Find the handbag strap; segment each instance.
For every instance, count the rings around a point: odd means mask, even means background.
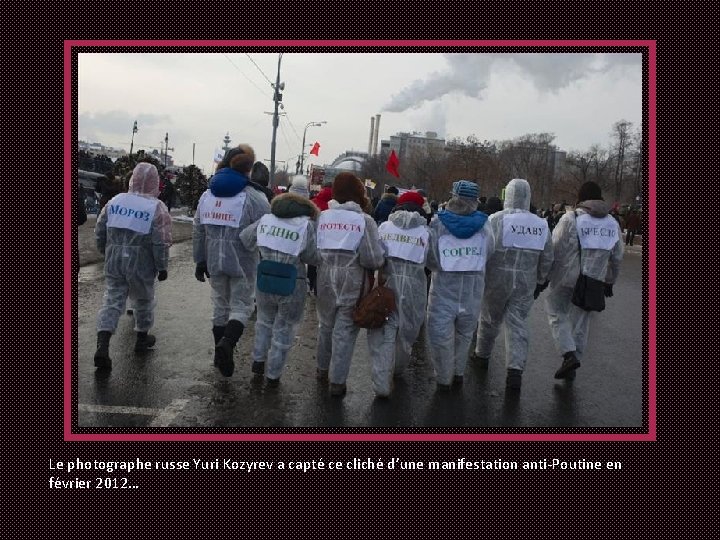
[[[582,275],[583,273],[582,260],[581,253],[582,255],[582,247],[578,230],[577,223],[577,218],[578,216],[577,211],[574,211],[575,219],[575,227],[576,235],[578,239],[578,244],[579,252],[578,250],[579,264],[580,274]]]
[[[364,297],[365,285],[366,280],[370,281],[372,270],[364,269],[363,273],[363,277],[361,289],[360,294],[356,302],[355,306],[358,307]],[[378,280],[377,282],[379,287],[384,287],[387,281],[387,277],[383,274],[382,269],[378,269]]]
[[[366,271],[367,270],[363,269],[363,277],[362,281],[361,290],[358,298],[355,305],[356,309],[359,306],[364,296],[365,283],[366,279]]]

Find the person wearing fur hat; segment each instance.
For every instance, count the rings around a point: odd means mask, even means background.
[[[393,186],[388,186],[373,212],[373,217],[378,225],[388,220],[387,219],[397,203],[399,189]]]
[[[299,194],[303,183],[296,177],[287,193],[275,196],[271,204],[271,212],[244,230],[240,236],[243,245],[252,252],[258,249],[262,262],[271,261],[282,270],[289,270],[289,277],[279,278],[284,282],[275,282],[278,278],[270,274],[265,276],[260,266],[256,291],[257,309],[257,321],[255,327],[255,340],[252,356],[253,361],[252,372],[260,374],[264,372],[268,386],[277,386],[287,359],[288,352],[293,344],[297,328],[303,317],[307,288],[305,264],[319,264],[316,242],[316,219],[319,213],[315,205],[305,196]]]
[[[329,202],[332,198],[332,180],[325,180],[322,184],[320,192],[312,199],[320,211],[327,210]]]
[[[605,297],[613,296],[613,286],[618,276],[623,253],[623,244],[620,240],[620,230],[616,220],[609,215],[609,207],[602,198],[601,188],[595,182],[586,182],[580,187],[575,210],[568,210],[559,220],[552,233],[554,261],[549,278],[549,293],[546,299],[546,308],[549,322],[557,349],[564,360],[554,376],[558,379],[574,379],[576,369],[580,367],[583,352],[587,343],[589,328],[593,313],[579,308],[572,303],[573,290],[580,272],[587,276],[605,282]]]
[[[333,198],[329,203],[329,209],[321,213],[318,222],[317,244],[322,260],[318,272],[318,289],[322,291],[317,300],[317,310],[319,322],[317,353],[318,379],[324,381],[329,379],[331,396],[344,396],[353,352],[359,329],[353,322],[352,313],[365,281],[365,291],[369,291],[367,270],[376,270],[384,264],[384,252],[378,236],[377,226],[371,216],[365,213],[370,209],[363,182],[352,173],[342,172],[335,177],[332,187]]]
[[[240,145],[227,152],[211,181],[209,189],[201,196],[193,223],[193,255],[196,265],[195,278],[202,282],[209,278],[212,291],[213,313],[213,333],[215,344],[214,364],[224,376],[231,376],[234,371],[233,352],[254,309],[254,298],[257,261],[257,255],[243,246],[239,236],[243,230],[269,212],[270,206],[264,194],[248,185],[249,175],[255,159],[253,148],[247,145]]]
[[[440,211],[429,227],[434,233],[431,238],[428,266],[433,273],[429,295],[427,321],[427,334],[439,390],[450,390],[451,384],[462,385],[470,345],[477,323],[484,291],[486,261],[494,252],[494,238],[485,214],[477,210],[479,187],[473,182],[462,180],[453,183],[452,197],[448,202],[445,210]]]
[[[407,191],[400,196],[388,220],[380,225],[378,232],[387,259],[381,273],[387,280],[386,284],[395,294],[397,310],[389,318],[382,328],[368,330],[368,343],[372,359],[372,382],[376,396],[387,397],[392,392],[393,376],[402,374],[409,364],[412,345],[416,341],[425,317],[427,300],[425,266],[431,235],[423,208],[424,198],[416,191]]]
[[[531,191],[529,183],[523,179],[513,179],[507,185],[505,191],[504,210],[491,214],[489,221],[495,241],[495,253],[487,260],[485,288],[475,350],[473,357],[483,368],[487,368],[495,341],[503,323],[505,327],[506,387],[513,392],[520,389],[528,354],[529,331],[528,316],[534,300],[542,289],[553,263],[553,247],[547,221],[533,214],[530,209]]]
[[[160,179],[156,167],[148,163],[140,163],[134,168],[129,184],[129,192],[116,195],[103,207],[98,217],[95,229],[96,244],[98,249],[105,257],[105,278],[106,290],[97,321],[97,348],[94,358],[94,364],[98,370],[110,370],[112,365],[109,353],[109,343],[124,309],[127,298],[131,298],[136,333],[135,352],[143,353],[155,344],[155,337],[147,333],[153,327],[155,300],[154,296],[155,278],[161,281],[167,279],[172,221],[166,206],[158,200]]]

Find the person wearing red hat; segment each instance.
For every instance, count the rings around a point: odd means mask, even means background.
[[[407,191],[399,197],[396,205],[386,221],[381,224],[378,233],[387,258],[381,274],[387,279],[386,285],[395,293],[396,309],[382,328],[368,330],[368,343],[372,359],[372,380],[375,393],[380,397],[388,397],[392,390],[393,376],[402,374],[409,364],[412,345],[416,341],[425,317],[427,300],[426,289],[425,263],[430,243],[430,233],[423,208],[424,198],[417,191]]]

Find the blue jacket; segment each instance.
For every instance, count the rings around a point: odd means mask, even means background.
[[[373,213],[373,217],[378,225],[388,220],[389,216],[392,212],[397,203],[397,198],[395,195],[391,195],[385,194],[382,198],[378,203]]]
[[[463,239],[470,238],[483,227],[489,216],[479,211],[476,211],[468,215],[464,215],[456,214],[447,210],[443,210],[437,213],[438,218],[453,236]]]
[[[212,194],[217,197],[233,197],[238,194],[248,185],[249,177],[230,168],[223,168],[216,172],[211,179],[209,187]]]

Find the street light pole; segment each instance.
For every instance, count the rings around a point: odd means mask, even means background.
[[[270,188],[274,187],[275,173],[275,162],[276,140],[276,134],[279,123],[279,118],[278,111],[282,97],[280,91],[284,89],[284,82],[281,86],[280,79],[280,70],[282,55],[280,52],[278,60],[278,66],[276,82],[274,86],[274,101],[273,130],[271,146]]]
[[[296,171],[296,174],[301,174],[303,169],[304,163],[304,154],[305,148],[306,134],[308,127],[313,126],[321,126],[327,123],[327,121],[322,121],[320,122],[310,122],[305,126],[304,130],[299,166],[299,170]]]
[[[137,133],[138,130],[137,125],[137,121],[134,121],[131,140],[130,155],[132,158],[134,139],[134,134]]]

